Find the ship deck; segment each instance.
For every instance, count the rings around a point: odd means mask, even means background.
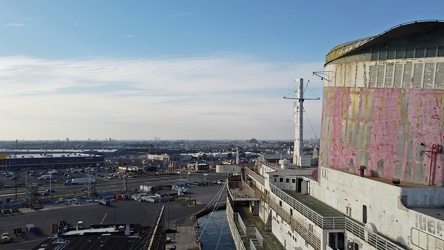
[[[248,208],[244,206],[235,206],[233,211],[239,213],[246,227],[255,227],[259,232],[263,238],[263,245],[262,249],[285,250],[285,248],[276,237],[275,237],[271,231],[264,230],[265,224],[259,216],[252,215]],[[244,244],[248,250],[250,244],[244,241]],[[237,228],[241,227],[236,221]]]
[[[344,214],[343,214],[324,203],[316,199],[309,195],[302,194],[295,191],[283,190],[281,191],[283,191],[294,198],[298,201],[306,206],[320,215],[324,217],[337,217],[344,216]]]

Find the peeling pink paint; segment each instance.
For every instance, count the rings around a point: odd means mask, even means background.
[[[444,181],[444,165],[442,151],[432,153],[432,145],[442,148],[444,133],[443,107],[444,99],[444,90],[438,90],[387,88],[364,88],[326,87],[324,91],[324,97],[323,118],[321,136],[320,165],[359,173],[359,165],[367,166],[366,174],[386,178],[398,178],[403,181],[417,183],[436,185]]]

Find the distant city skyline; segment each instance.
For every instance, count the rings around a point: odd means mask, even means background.
[[[62,2],[53,0],[41,1],[7,0],[0,2],[0,86],[1,140],[98,140],[109,138],[120,140],[152,140],[156,137],[166,140],[224,140],[229,139],[288,140],[294,138],[293,102],[281,97],[294,95],[297,78],[303,78],[306,83],[310,81],[305,97],[322,97],[322,80],[313,75],[313,71],[322,71],[326,53],[334,47],[342,43],[378,34],[382,30],[407,22],[442,17],[443,1],[433,1],[420,5],[415,1],[389,2],[346,2],[314,1],[310,2],[228,1],[213,2],[201,1],[85,1]],[[304,139],[320,138],[322,101],[305,102]],[[401,2],[403,11],[397,11]]]

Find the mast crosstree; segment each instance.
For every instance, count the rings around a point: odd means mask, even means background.
[[[298,88],[295,92],[295,97],[284,97],[284,99],[292,99],[296,100],[294,103],[294,110],[293,115],[295,123],[295,137],[294,141],[293,160],[293,164],[295,164],[302,167],[306,166],[307,164],[303,163],[302,159],[303,141],[303,113],[304,111],[303,106],[304,100],[318,100],[321,98],[304,98],[303,79],[304,78],[295,79],[298,84]],[[310,163],[308,163],[308,166],[310,166]],[[308,86],[309,80],[307,84]]]

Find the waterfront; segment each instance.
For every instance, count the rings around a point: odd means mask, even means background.
[[[202,250],[228,249],[233,249],[235,248],[233,239],[231,234],[226,216],[226,210],[218,210],[201,217],[198,219],[199,229],[199,233],[201,237]]]

